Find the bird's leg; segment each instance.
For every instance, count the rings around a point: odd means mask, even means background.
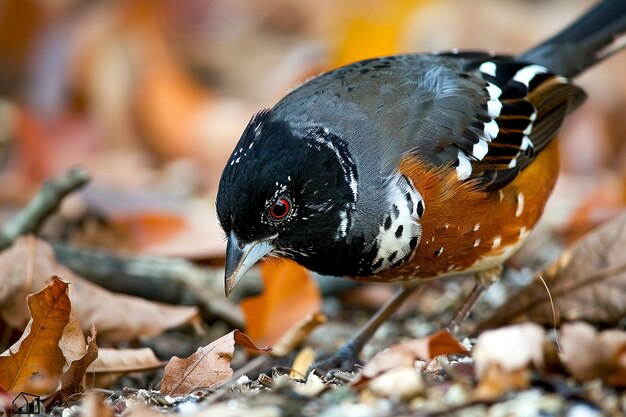
[[[500,265],[489,269],[475,273],[475,285],[466,300],[445,328],[449,332],[453,334],[457,332],[461,325],[478,301],[484,292],[493,282],[497,281],[501,274],[502,270],[502,266]]]
[[[414,291],[418,286],[405,287],[403,286],[371,317],[369,321],[332,356],[326,359],[316,362],[312,365],[310,370],[314,370],[324,373],[331,373],[338,370],[351,371],[354,369],[354,365],[360,363],[359,355],[365,345],[380,326],[383,323],[393,315],[403,303]]]

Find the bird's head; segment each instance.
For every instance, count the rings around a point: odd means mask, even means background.
[[[358,175],[356,167],[345,142],[328,130],[317,126],[295,128],[282,120],[273,120],[271,110],[258,113],[249,123],[226,165],[221,178],[217,198],[217,212],[220,223],[227,237],[226,290],[227,295],[249,268],[266,255],[290,258],[310,269],[323,273],[328,272],[327,263],[338,258],[339,253],[347,247],[345,243],[350,231],[352,214],[358,195]],[[333,265],[333,272],[342,268]]]

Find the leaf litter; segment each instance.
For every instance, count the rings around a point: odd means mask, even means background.
[[[322,299],[308,274],[285,267],[264,268],[265,292],[248,308],[246,333],[259,345],[272,345],[271,356],[230,348],[230,335],[223,354],[234,376],[176,398],[162,394],[163,367],[172,356],[191,357],[198,346],[216,344],[234,328],[218,319],[199,316],[193,307],[176,308],[101,290],[57,263],[47,242],[25,237],[0,254],[0,351],[34,334],[26,297],[54,284],[53,274],[69,284],[70,317],[52,351],[63,354],[48,357],[57,384],[33,385],[63,405],[49,407],[52,415],[129,416],[174,415],[217,416],[536,416],[624,415],[624,334],[623,227],[613,222],[565,252],[553,268],[543,269],[527,289],[499,300],[504,307],[494,310],[496,290],[524,285],[510,275],[496,285],[468,323],[472,339],[444,336],[450,351],[429,348],[467,281],[435,282],[382,327],[364,353],[365,365],[359,372],[326,379],[306,372],[316,354],[339,346],[369,316],[362,311],[382,302],[380,288],[365,287],[358,310],[340,309],[351,298],[337,291]],[[242,8],[237,2],[68,2],[51,8],[38,1],[21,10],[20,19],[12,18],[20,2],[7,2],[7,12],[1,15],[0,51],[18,51],[0,73],[28,91],[52,91],[38,86],[59,85],[64,93],[51,100],[47,94],[29,94],[28,107],[7,93],[0,102],[3,207],[23,202],[42,179],[79,161],[86,164],[95,181],[81,202],[95,213],[95,223],[115,230],[82,225],[83,218],[63,219],[52,239],[66,239],[64,226],[79,230],[69,242],[117,250],[131,248],[218,264],[224,248],[210,203],[222,166],[252,112],[270,104],[292,86],[329,66],[401,50],[445,49],[451,44],[479,44],[488,28],[488,38],[502,41],[499,49],[522,50],[529,45],[514,27],[528,28],[528,21],[539,21],[546,34],[562,25],[552,5],[518,2],[492,2],[510,17],[505,25],[476,25],[476,21],[493,21],[494,8],[461,8],[455,1],[366,3],[300,1],[275,4],[251,2]],[[564,214],[557,186],[558,211],[547,209],[548,234],[568,240],[581,235],[625,208],[624,169],[605,169],[624,166],[623,65],[609,69],[606,76],[580,80],[591,93],[590,102],[563,131],[565,173],[559,183],[574,185],[563,193],[580,205],[567,206],[573,215]],[[533,257],[547,259],[561,248],[551,243]],[[0,386],[0,408],[10,409],[12,397]],[[442,15],[450,27],[464,29],[439,37]],[[46,57],[71,55],[71,62],[52,66]],[[149,204],[136,198],[148,189],[154,198]],[[46,36],[61,28],[73,36]],[[180,202],[174,207],[166,204],[173,195]],[[618,103],[612,109],[597,97]],[[517,266],[530,267],[534,262],[517,261]],[[568,14],[577,10],[566,1]]]

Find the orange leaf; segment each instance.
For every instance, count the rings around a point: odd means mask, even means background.
[[[22,391],[36,394],[48,394],[55,389],[61,376],[65,360],[59,345],[64,329],[69,321],[71,306],[67,291],[68,284],[55,276],[51,283],[40,292],[28,296],[28,303],[32,318],[29,322],[20,340],[0,356],[0,384],[8,393],[17,394]]]
[[[311,278],[306,269],[290,261],[284,262],[265,262],[261,264],[261,270],[264,287],[264,291],[260,296],[250,297],[242,301],[241,305],[247,324],[246,333],[259,344],[273,346],[282,336],[288,330],[306,317],[319,311],[321,307],[322,299],[317,285]]]
[[[164,375],[161,384],[161,391],[164,395],[175,396],[185,395],[197,388],[202,387],[211,388],[221,384],[229,379],[232,375],[233,371],[230,365],[234,351],[234,344],[238,343],[249,349],[268,352],[269,348],[259,348],[244,334],[238,330],[234,330],[206,346],[198,348],[196,352],[187,358],[182,359],[174,356],[165,368]]]

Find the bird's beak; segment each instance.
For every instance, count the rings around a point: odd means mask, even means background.
[[[250,268],[264,256],[268,254],[274,247],[268,240],[256,241],[244,244],[239,242],[235,234],[231,232],[228,238],[227,246],[225,272],[225,294],[228,297],[236,285]]]

